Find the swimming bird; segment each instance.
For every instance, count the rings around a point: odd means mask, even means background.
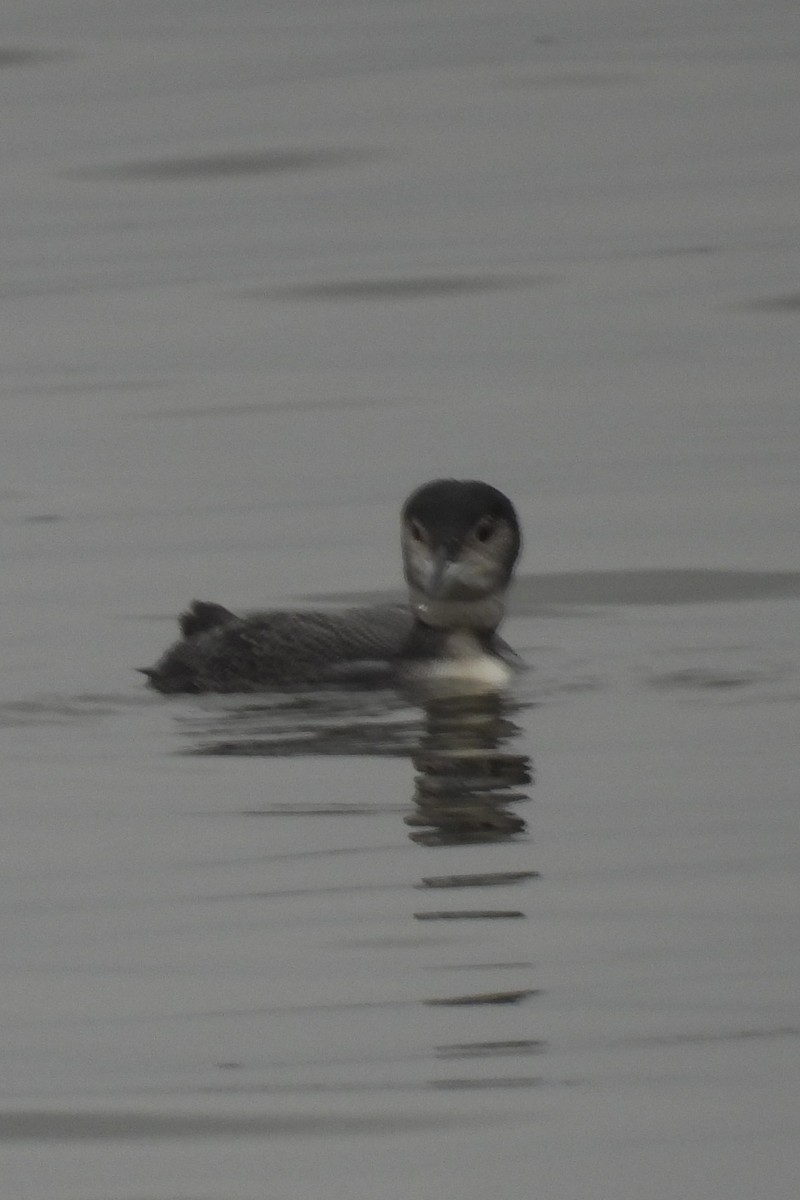
[[[505,611],[505,599],[521,546],[520,526],[512,503],[501,491],[484,482],[441,479],[420,486],[408,497],[401,512],[401,546],[408,597],[407,605],[380,605],[336,611],[274,610],[237,615],[215,602],[194,601],[179,618],[181,636],[151,668],[142,669],[150,686],[163,693],[250,692],[314,684],[383,679],[387,681],[466,679],[501,688],[520,661],[496,633]]]

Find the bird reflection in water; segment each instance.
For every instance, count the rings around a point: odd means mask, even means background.
[[[527,832],[526,822],[514,809],[529,797],[524,789],[534,781],[530,756],[513,750],[520,731],[513,719],[515,703],[508,693],[486,690],[470,694],[430,696],[424,704],[425,725],[412,759],[416,771],[413,796],[414,810],[405,817],[413,842],[433,848],[520,841]],[[527,1087],[541,1084],[541,1076],[520,1073],[516,1064],[545,1049],[541,1038],[496,1036],[501,1032],[528,1033],[529,1016],[522,1014],[512,1022],[488,1019],[496,1006],[517,1006],[534,995],[528,961],[496,962],[490,949],[495,938],[478,938],[479,956],[475,962],[475,933],[465,940],[451,935],[442,942],[458,955],[448,968],[473,975],[478,990],[450,991],[427,997],[426,1007],[486,1011],[487,1020],[476,1026],[474,1020],[447,1018],[441,1028],[484,1033],[478,1039],[434,1045],[437,1062],[446,1059],[479,1059],[486,1063],[500,1057],[514,1064],[510,1071],[488,1072],[484,1066],[466,1075],[435,1072],[428,1085],[437,1088]],[[428,897],[468,896],[472,902],[463,906],[449,902],[427,906],[414,914],[416,921],[445,922],[455,931],[454,922],[491,922],[493,931],[506,921],[525,921],[525,910],[507,905],[476,904],[472,898],[499,887],[502,895],[538,876],[534,870],[510,870],[426,875],[417,886]]]
[[[417,772],[413,799],[416,811],[406,817],[406,823],[415,829],[410,838],[420,844],[435,845],[505,841],[526,832],[526,821],[511,808],[529,797],[519,789],[533,782],[531,759],[526,755],[512,752],[504,748],[520,731],[511,718],[513,704],[505,694],[489,691],[470,695],[431,696],[425,704],[425,727],[412,760]]]
[[[528,868],[526,821],[515,809],[527,799],[534,772],[530,757],[518,749],[523,736],[514,716],[531,705],[510,693],[487,690],[452,695],[440,689],[426,693],[340,691],[334,694],[267,697],[228,706],[217,701],[205,713],[183,714],[179,725],[194,754],[275,757],[344,756],[408,758],[415,769],[403,814],[412,842],[431,848],[432,859],[442,857],[442,870],[434,866],[414,885],[425,900],[413,914],[415,922],[441,923],[448,935],[420,943],[446,949],[444,957],[427,966],[440,986],[454,971],[462,987],[434,986],[421,1003],[432,1012],[443,1010],[430,1029],[431,1049],[437,1065],[426,1085],[433,1088],[516,1088],[541,1085],[543,1078],[520,1067],[546,1050],[546,1043],[530,1029],[531,1015],[526,1002],[537,993],[527,953],[524,902],[528,885],[539,873]],[[521,841],[523,859],[504,862],[493,851],[491,864],[468,873],[447,872],[453,847],[506,844],[508,850]],[[249,814],[316,812],[353,814],[359,807],[316,796],[310,806],[284,797],[246,809]],[[521,938],[495,937],[509,921],[520,926]],[[456,933],[462,921],[470,932],[465,941]],[[486,1014],[477,1026],[467,1012]],[[477,923],[489,936],[475,939]],[[500,894],[499,905],[483,900]]]

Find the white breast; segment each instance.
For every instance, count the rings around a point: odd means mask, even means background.
[[[486,651],[472,629],[459,629],[448,635],[440,656],[415,664],[413,674],[417,679],[432,682],[440,682],[478,690],[498,690],[506,687],[513,675],[512,668],[499,657]]]
[[[481,689],[496,690],[507,686],[513,675],[511,668],[499,658],[484,653],[480,653],[470,657],[451,659],[438,659],[427,662],[420,669],[420,676],[426,680],[448,682],[463,682]]]

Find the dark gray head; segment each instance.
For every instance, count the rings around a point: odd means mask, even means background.
[[[404,570],[414,614],[425,624],[443,628],[467,627],[490,630],[496,628],[504,613],[504,599],[521,547],[521,535],[516,513],[509,499],[497,489],[480,481],[461,481],[444,479],[423,485],[408,498],[402,510],[402,545]]]

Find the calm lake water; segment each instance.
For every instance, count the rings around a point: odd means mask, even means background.
[[[34,1200],[663,1200],[794,1200],[800,1168],[796,1096],[800,1062],[798,865],[800,572],[798,568],[800,13],[783,3],[592,0],[409,3],[6,0],[0,49],[2,413],[0,448],[2,840],[0,844],[0,1156],[4,1196]],[[437,475],[486,478],[513,496],[527,540],[506,637],[531,666],[502,701],[453,712],[383,692],[167,700],[147,693],[132,668],[152,662],[174,635],[174,616],[195,595],[242,608],[393,596],[400,582],[397,512],[410,488]]]

